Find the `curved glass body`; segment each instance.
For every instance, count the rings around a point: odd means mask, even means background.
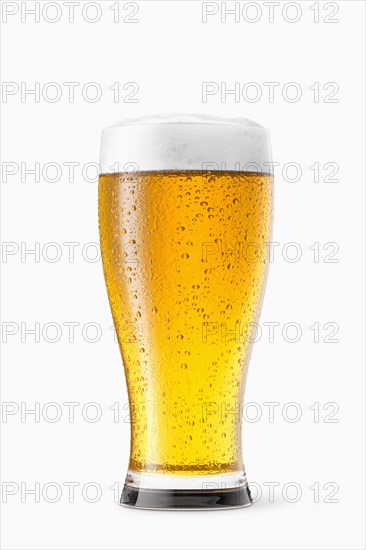
[[[244,506],[251,502],[243,464],[241,446],[241,414],[252,327],[258,315],[267,263],[267,244],[270,239],[272,178],[268,171],[271,159],[268,132],[250,121],[231,121],[212,119],[182,119],[143,119],[108,129],[102,140],[102,172],[99,184],[99,221],[104,273],[114,322],[122,355],[128,389],[131,417],[131,448],[129,468],[121,503],[146,508],[202,508]]]

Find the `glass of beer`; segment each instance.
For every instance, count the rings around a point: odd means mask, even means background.
[[[101,174],[99,182],[99,225],[105,281],[127,381],[131,424],[131,441],[129,466],[120,504],[142,508],[165,509],[205,509],[249,506],[251,499],[243,462],[241,444],[243,397],[252,337],[259,313],[267,268],[267,254],[271,228],[272,163],[269,131],[248,119],[227,119],[203,116],[163,116],[126,120],[104,130],[101,145]]]

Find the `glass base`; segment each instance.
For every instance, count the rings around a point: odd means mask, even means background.
[[[244,472],[219,475],[189,476],[178,476],[151,474],[140,474],[129,470],[120,501],[121,505],[143,509],[167,510],[171,509],[180,510],[225,509],[246,507],[252,505],[252,500]]]

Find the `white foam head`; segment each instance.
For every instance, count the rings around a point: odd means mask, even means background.
[[[252,120],[241,118],[224,118],[202,115],[163,115],[165,116],[144,117],[124,120],[105,129],[102,134],[100,161],[102,174],[131,171],[182,171],[199,170],[210,171],[219,170],[266,173],[272,173],[271,165],[272,159],[269,131]]]

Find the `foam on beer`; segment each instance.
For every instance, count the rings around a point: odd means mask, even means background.
[[[243,118],[225,118],[203,115],[177,115],[151,116],[124,120],[105,129],[102,134],[100,161],[102,173],[145,171],[183,171],[197,170],[212,171],[217,170],[272,173],[272,160],[269,131],[254,121]]]

